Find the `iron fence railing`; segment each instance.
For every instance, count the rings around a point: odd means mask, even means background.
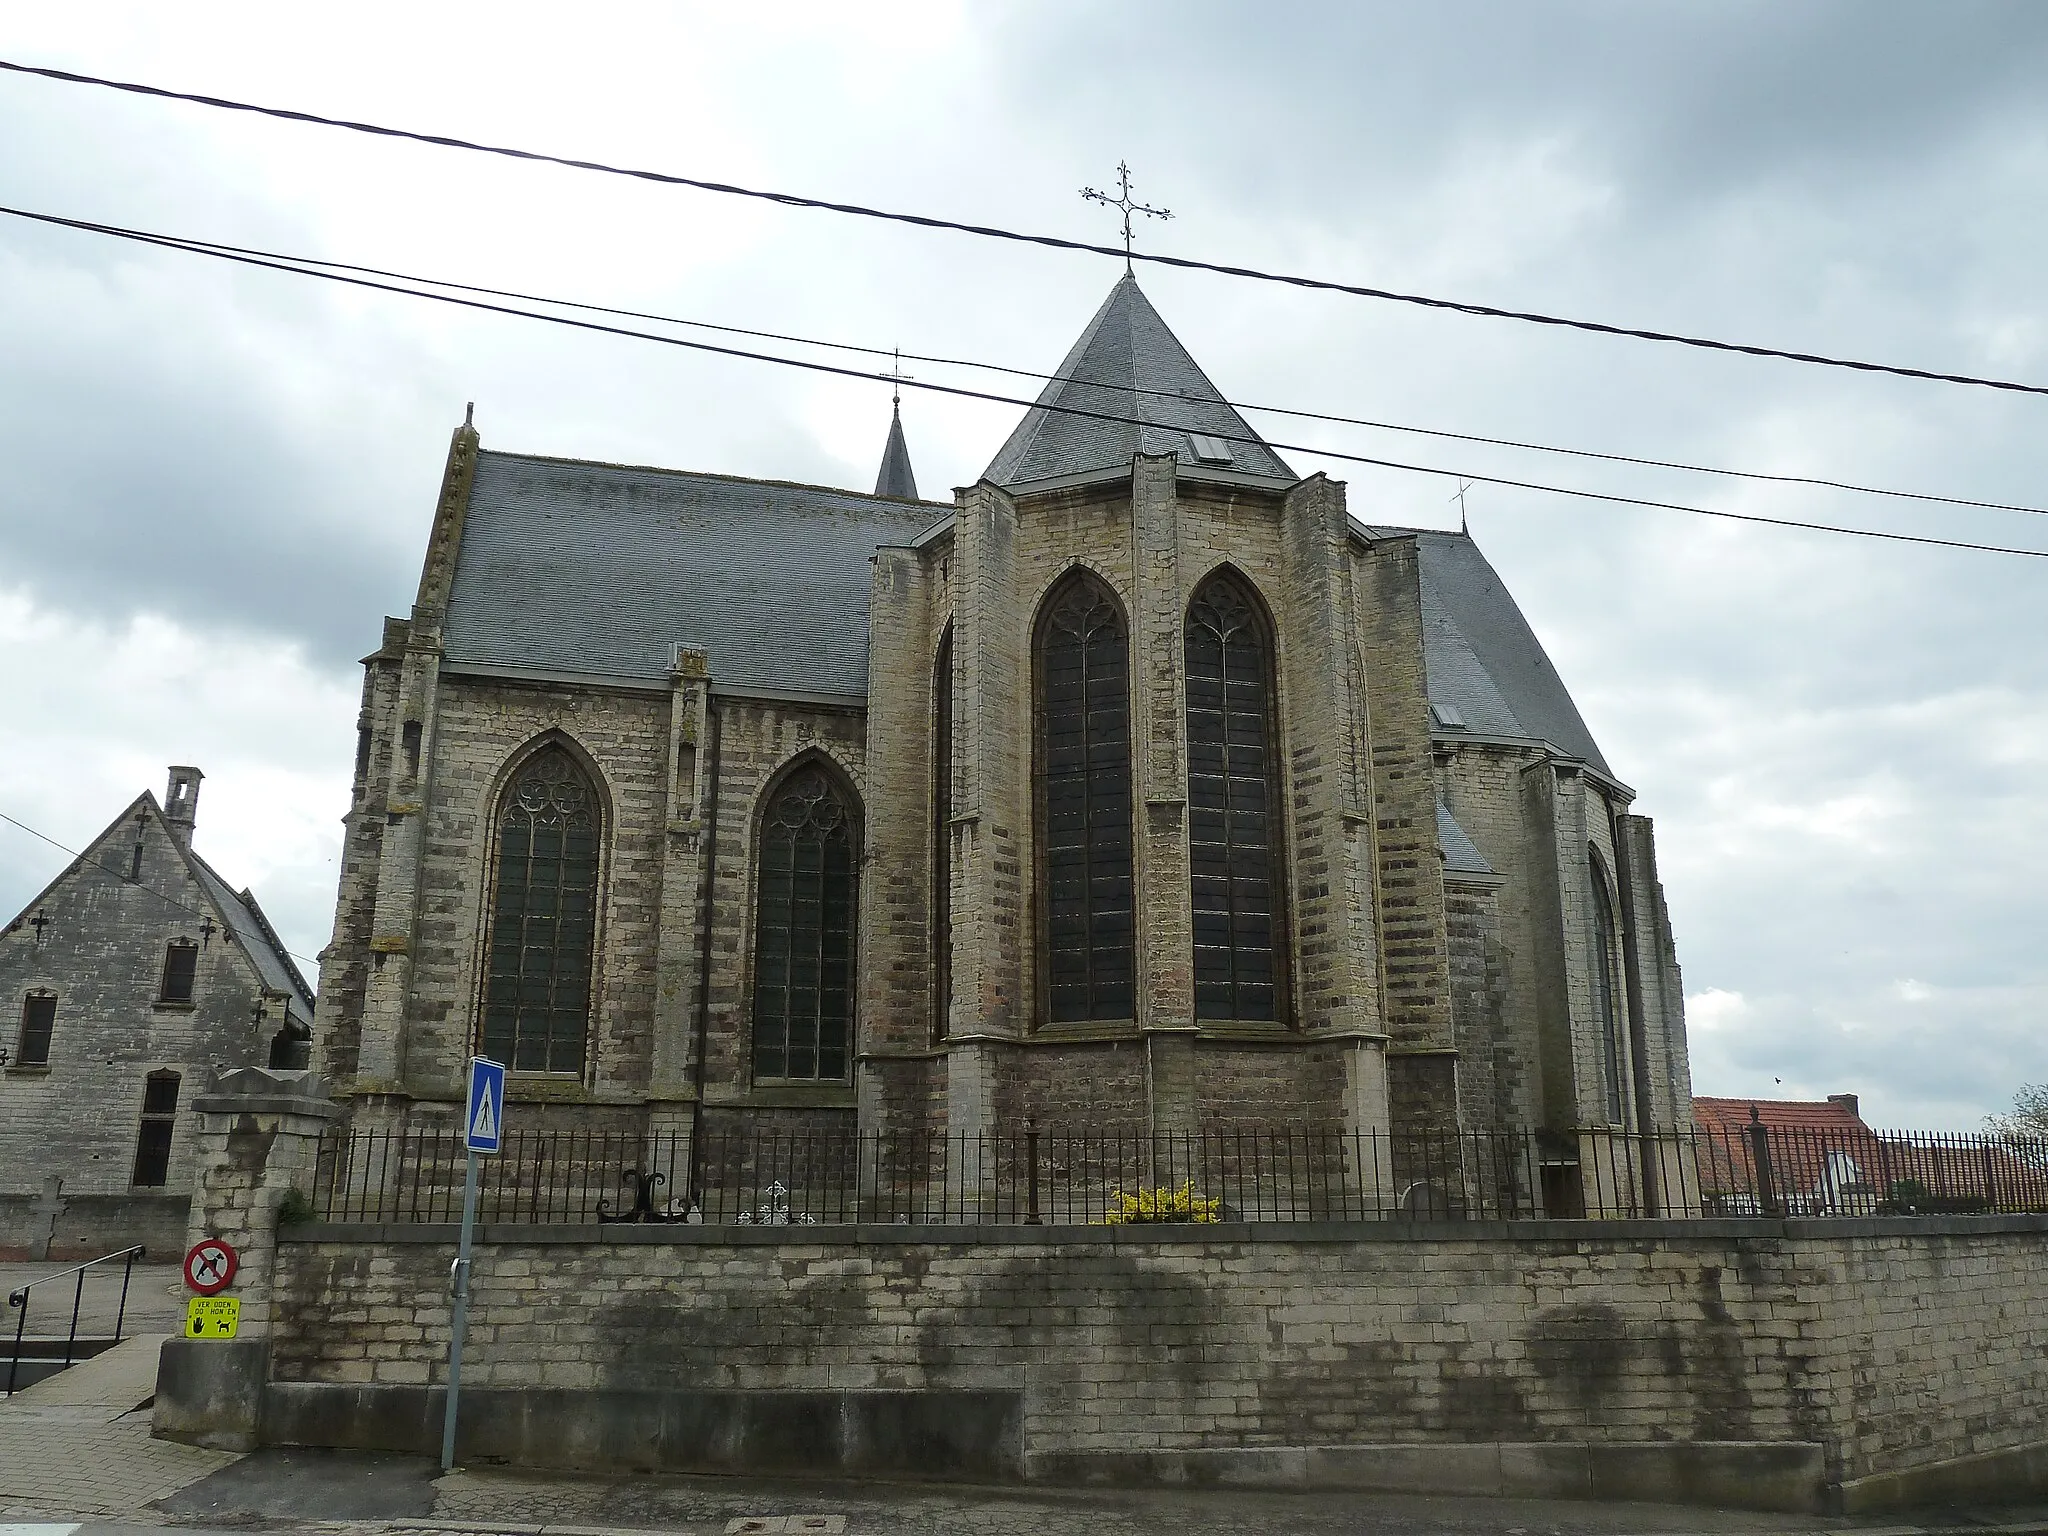
[[[68,1278],[74,1278],[74,1296],[64,1340],[61,1368],[67,1369],[77,1358],[81,1340],[79,1328],[85,1282],[89,1273],[99,1266],[122,1262],[120,1295],[111,1343],[118,1344],[123,1336],[126,1304],[135,1263],[146,1255],[146,1247],[138,1244],[32,1280],[8,1293],[8,1308],[17,1310],[12,1352],[8,1357],[4,1396],[13,1396],[28,1343],[53,1344],[56,1335],[27,1337],[26,1329],[35,1289]],[[56,1359],[53,1349],[38,1354],[38,1360]],[[104,1347],[104,1341],[95,1341],[95,1347]]]
[[[778,1130],[640,1134],[616,1131],[534,1131],[508,1134],[501,1154],[483,1159],[478,1218],[491,1223],[699,1222],[718,1226],[864,1222],[938,1224],[1594,1218],[1844,1215],[2048,1211],[2048,1144],[2001,1137],[1763,1127],[1648,1132],[1497,1130],[1406,1133],[1321,1131],[1260,1124],[1165,1135],[1118,1127],[1040,1126],[978,1134]],[[352,1130],[331,1134],[321,1146],[311,1204],[317,1220],[348,1223],[446,1223],[459,1219],[465,1155],[453,1132]]]

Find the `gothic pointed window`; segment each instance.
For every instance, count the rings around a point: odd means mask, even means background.
[[[952,996],[951,917],[953,875],[952,842],[953,795],[952,790],[953,634],[950,622],[940,638],[934,665],[932,840],[932,966],[934,1039],[942,1039],[947,1034]]]
[[[1134,1019],[1134,906],[1132,857],[1128,645],[1123,613],[1107,586],[1091,574],[1079,571],[1049,597],[1037,630],[1038,766],[1047,1021],[1056,1023]]]
[[[1600,1061],[1604,1102],[1608,1123],[1617,1127],[1625,1124],[1624,1087],[1624,1065],[1627,1055],[1616,997],[1615,974],[1618,957],[1614,912],[1604,874],[1596,859],[1589,861],[1594,900],[1593,986],[1595,1023],[1600,1035]]]
[[[775,791],[763,814],[757,863],[756,930],[753,1025],[753,1071],[756,1079],[844,1082],[849,1076],[853,1016],[858,837],[852,799],[828,770],[813,761],[792,772]]]
[[[1188,609],[1184,632],[1192,911],[1196,1018],[1206,1020],[1275,1021],[1282,1018],[1284,1001],[1278,795],[1277,791],[1271,638],[1256,599],[1229,573],[1219,572],[1200,585]]]
[[[559,744],[535,752],[516,772],[498,810],[496,873],[480,1043],[483,1053],[519,1072],[580,1075],[584,1067],[589,1018],[599,859],[599,818],[595,788],[578,762]]]

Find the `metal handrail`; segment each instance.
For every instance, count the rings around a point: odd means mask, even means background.
[[[10,1359],[5,1396],[11,1397],[15,1391],[31,1291],[38,1286],[75,1274],[74,1300],[63,1368],[68,1368],[74,1359],[85,1272],[95,1266],[125,1259],[122,1290],[114,1332],[114,1343],[120,1343],[125,1322],[125,1304],[131,1281],[134,1262],[146,1255],[145,1245],[138,1244],[28,1282],[9,1293],[8,1306],[19,1311],[12,1355]]]

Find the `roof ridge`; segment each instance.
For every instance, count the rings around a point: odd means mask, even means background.
[[[479,449],[479,456],[562,466],[648,474],[681,479],[695,479],[814,492],[866,501],[904,502],[951,509],[953,503],[914,498],[887,497],[840,487],[770,478],[752,477],[708,471],[626,463],[492,449]]]

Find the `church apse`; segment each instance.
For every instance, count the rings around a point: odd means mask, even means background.
[[[546,1123],[996,1132],[1057,1119],[1186,1132],[1246,1121],[1364,1131],[1608,1119],[1615,1082],[1649,1072],[1658,1109],[1684,1102],[1682,1019],[1648,837],[1495,574],[1466,536],[1361,524],[1341,482],[1296,474],[1228,404],[1128,275],[1117,284],[981,477],[947,505],[918,501],[898,410],[874,493],[495,453],[461,433],[417,616],[394,623],[372,665],[333,969],[365,1046],[343,1093],[440,1115],[474,1043],[511,1057],[516,1101],[548,1100]],[[496,772],[551,729],[585,745],[593,811],[583,824],[566,771],[533,809],[493,798]],[[1613,963],[1606,1034],[1589,958],[1606,930]],[[1607,929],[1597,924],[1587,847],[1608,861]],[[1651,874],[1631,892],[1617,851]]]

